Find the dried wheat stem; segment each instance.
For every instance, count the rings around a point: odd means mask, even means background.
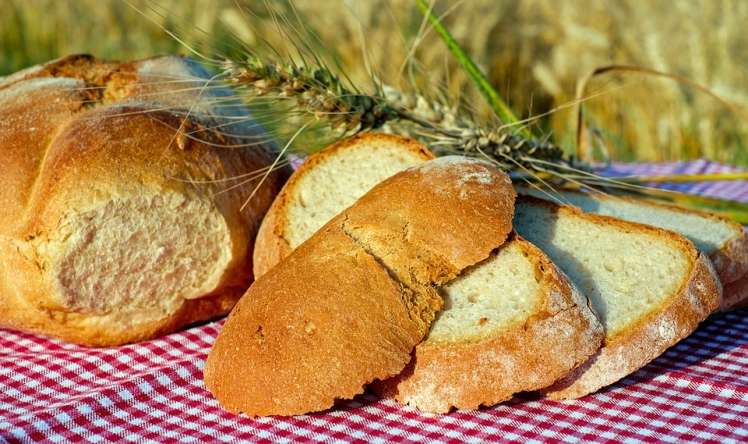
[[[533,163],[524,160],[528,158],[542,159],[552,163],[566,163],[563,151],[551,143],[527,138],[504,127],[485,128],[459,114],[457,109],[437,102],[430,101],[419,95],[405,94],[389,87],[385,87],[375,94],[365,94],[351,91],[340,80],[326,68],[319,66],[314,67],[268,62],[251,55],[241,63],[231,60],[226,61],[224,66],[227,77],[237,86],[246,88],[253,96],[273,96],[295,99],[295,108],[303,110],[324,121],[333,129],[348,133],[375,129],[387,124],[396,132],[416,134],[422,138],[439,141],[438,145],[446,151],[473,156],[487,156],[500,161],[510,158],[519,168],[534,169]],[[410,130],[414,125],[418,131]]]

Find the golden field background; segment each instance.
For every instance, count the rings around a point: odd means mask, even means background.
[[[435,8],[460,43],[468,50],[515,112],[523,117],[538,116],[537,128],[573,153],[577,115],[571,105],[578,82],[595,68],[614,63],[639,65],[684,76],[705,86],[736,106],[743,118],[709,95],[672,80],[616,73],[593,79],[587,90],[590,97],[585,103],[589,124],[596,130],[597,159],[632,160],[677,160],[703,157],[748,167],[748,32],[748,2],[739,0],[646,1],[636,0],[567,1],[553,0],[465,0],[461,2],[436,1]],[[268,6],[290,17],[295,13],[287,1],[185,0],[131,0],[146,13],[147,19],[122,0],[0,0],[0,75],[69,53],[88,52],[105,58],[124,59],[187,51],[158,27],[174,29],[186,42],[212,55],[241,54],[241,44],[260,48],[265,40],[278,50],[288,49],[288,38],[279,33],[267,12]],[[370,67],[383,82],[433,95],[440,87],[482,116],[489,112],[433,32],[423,33],[422,18],[412,0],[299,0],[294,3],[303,22],[320,36],[316,47],[337,58],[355,83],[367,84]],[[404,59],[412,54],[414,70],[404,69]]]

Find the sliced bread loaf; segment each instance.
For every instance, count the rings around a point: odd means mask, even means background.
[[[286,184],[266,215],[260,228],[256,241],[254,253],[254,276],[259,277],[285,257],[294,249],[340,212],[348,207],[375,185],[396,173],[433,158],[432,154],[422,145],[412,140],[398,136],[378,133],[365,133],[342,141],[308,157],[299,169]]]
[[[579,207],[585,212],[609,216],[629,221],[650,225],[679,233],[692,241],[699,250],[710,256],[722,283],[726,285],[739,279],[748,274],[748,239],[742,226],[735,222],[714,214],[660,203],[649,202],[638,199],[599,193],[560,192],[554,194],[561,202]],[[548,200],[549,196],[533,189],[522,189],[520,192]]]
[[[558,205],[530,197],[523,197],[518,202],[514,222],[515,230],[543,250],[590,299],[606,330],[605,344],[597,355],[550,390],[547,395],[554,398],[577,398],[613,383],[643,366],[692,332],[721,303],[721,288],[710,261],[685,238],[673,232],[609,217],[584,213],[575,207]]]
[[[445,310],[438,315],[426,340],[417,346],[413,360],[400,376],[375,384],[376,391],[423,410],[446,413],[451,407],[470,408],[498,403],[511,397],[514,393],[547,387],[598,351],[603,335],[602,327],[589,308],[586,301],[541,251],[525,240],[516,237],[484,261],[439,290],[445,302]],[[362,196],[380,178],[424,157],[413,141],[389,136],[370,135],[335,145],[312,156],[291,178],[264,221],[256,252],[261,255],[264,248],[289,253],[313,233],[312,228],[324,225],[329,219]],[[303,210],[306,195],[326,197],[324,211]],[[275,264],[268,255],[254,264],[269,269]],[[290,234],[282,238],[281,231],[263,230],[272,225],[285,228]],[[345,178],[349,171],[357,172],[355,177]]]
[[[486,259],[510,234],[515,194],[508,177],[487,163],[455,158],[441,158],[399,173],[372,188],[353,205],[335,217],[276,266],[257,279],[232,312],[217,339],[205,365],[205,384],[227,410],[254,415],[293,415],[330,408],[336,398],[351,398],[374,380],[395,376],[408,364],[413,347],[425,336],[443,302],[434,288],[452,279],[464,269]]]

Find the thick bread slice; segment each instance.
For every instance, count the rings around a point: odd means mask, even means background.
[[[367,191],[380,182],[398,172],[432,159],[433,155],[422,145],[411,139],[398,136],[378,133],[365,133],[342,141],[308,157],[297,171],[291,177],[277,197],[264,219],[259,231],[254,252],[254,275],[258,277],[287,256],[294,249],[340,212],[351,205]]]
[[[602,327],[590,310],[584,297],[580,296],[541,251],[524,240],[517,238],[508,242],[486,260],[474,266],[439,291],[446,300],[446,308],[437,318],[427,339],[416,347],[415,359],[400,376],[373,385],[376,391],[423,410],[443,412],[453,407],[469,408],[497,403],[511,397],[514,393],[547,387],[598,351],[603,335]],[[291,177],[263,223],[255,257],[258,265],[258,254],[279,244],[289,253],[332,217],[364,194],[376,181],[407,162],[423,162],[421,152],[410,147],[416,142],[401,143],[406,139],[370,135],[337,144],[314,155]],[[325,196],[325,211],[303,211],[305,196]],[[284,238],[268,230],[263,241],[263,229],[276,223],[267,220],[278,215],[291,235]],[[266,256],[263,265],[269,268],[281,259]],[[356,171],[356,177],[348,176],[346,171]]]
[[[748,273],[748,237],[740,224],[712,213],[682,208],[674,205],[650,202],[628,197],[608,195],[599,193],[561,192],[552,194],[563,202],[576,206],[586,212],[609,216],[629,221],[650,225],[679,233],[692,241],[699,250],[710,256],[721,281],[725,285],[736,281]],[[522,189],[520,193],[527,193],[539,198],[549,199],[548,195],[532,189]]]
[[[599,353],[579,369],[547,392],[551,398],[578,398],[613,383],[643,366],[692,332],[721,303],[721,287],[709,259],[698,251],[690,241],[675,233],[645,225],[622,221],[615,218],[584,213],[575,207],[561,206],[539,199],[523,196],[518,202],[514,222],[515,230],[543,250],[590,299],[606,330],[605,343]]]
[[[292,415],[327,409],[338,398],[351,398],[373,380],[394,376],[407,365],[412,349],[424,337],[443,302],[434,287],[450,280],[467,267],[487,258],[492,250],[503,244],[510,231],[515,193],[507,176],[487,163],[457,158],[441,158],[397,174],[376,186],[352,206],[337,216],[254,284],[232,312],[209,355],[205,368],[205,384],[227,410],[254,415]]]
[[[474,409],[482,405],[492,405],[511,398],[515,393],[541,389],[549,386],[586,361],[599,350],[604,334],[601,324],[587,305],[587,301],[538,248],[521,238],[515,237],[487,260],[475,266],[441,289],[445,302],[445,308],[434,323],[427,338],[417,346],[413,360],[399,376],[375,385],[376,391],[422,410],[441,413],[447,412],[453,407]]]

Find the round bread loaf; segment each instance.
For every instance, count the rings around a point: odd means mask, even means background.
[[[115,345],[149,338],[227,313],[250,284],[252,247],[261,219],[290,172],[285,167],[246,183],[236,177],[271,167],[276,155],[272,146],[257,144],[258,128],[242,106],[215,106],[230,100],[231,92],[208,84],[208,73],[196,63],[179,57],[162,57],[124,64],[101,62],[89,56],[71,56],[14,74],[0,82],[0,281],[0,326],[35,332],[87,345]],[[257,185],[258,190],[244,207],[245,201]]]

